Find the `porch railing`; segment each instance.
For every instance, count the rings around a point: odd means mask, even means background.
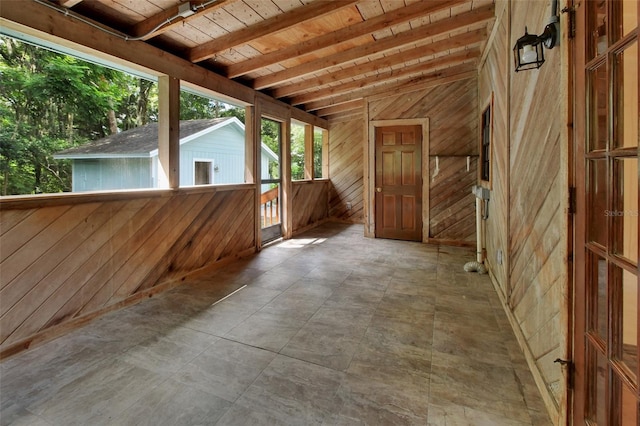
[[[262,228],[263,228],[280,223],[280,218],[279,214],[280,210],[279,205],[279,188],[276,187],[261,194],[261,205],[260,209],[261,213]]]

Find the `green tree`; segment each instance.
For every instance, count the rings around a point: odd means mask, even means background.
[[[291,130],[291,176],[292,180],[303,180],[305,177],[304,171],[305,161],[305,130],[304,126],[298,125],[292,125]]]
[[[182,90],[180,97],[180,120],[187,120],[225,117],[237,117],[244,125],[245,121],[245,113],[244,108],[240,108],[229,105],[218,100],[205,97]]]
[[[280,151],[280,140],[281,124],[275,121],[267,119],[262,119],[261,124],[261,142],[271,149],[279,158],[281,154]],[[269,161],[269,177],[276,179],[280,177],[280,169],[279,162]]]
[[[316,129],[313,136],[314,140],[313,144],[314,154],[313,152],[314,162],[314,178],[323,178],[322,165],[323,134],[322,130]]]

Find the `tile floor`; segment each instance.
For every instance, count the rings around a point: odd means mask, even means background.
[[[237,262],[211,275],[97,320],[82,329],[0,363],[0,424],[5,425],[374,425],[550,425],[545,409],[488,277],[462,271],[462,266],[475,255],[467,249],[363,238],[363,226],[328,223],[294,239],[265,248],[260,254]]]

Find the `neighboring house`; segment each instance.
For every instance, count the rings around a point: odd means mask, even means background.
[[[156,122],[147,125],[121,132],[117,134],[57,153],[54,158],[72,160],[72,191],[77,192],[86,191],[151,188],[158,187],[158,126]],[[225,184],[244,183],[245,167],[245,125],[234,117],[181,121],[180,126],[180,180],[181,186],[208,184]],[[263,143],[262,148],[262,178],[268,178],[269,162],[278,161],[277,155]]]

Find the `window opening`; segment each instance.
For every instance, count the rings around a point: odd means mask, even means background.
[[[489,184],[491,183],[491,153],[492,131],[492,118],[491,103],[483,110],[481,117],[481,135],[480,158],[480,180]]]
[[[186,186],[208,184],[240,184],[245,182],[245,109],[231,105],[191,88],[183,87],[180,94],[180,186]],[[206,180],[205,173],[209,174]]]
[[[81,59],[11,37],[0,35],[0,98],[0,178],[0,195],[15,195],[137,188],[150,188],[154,186],[154,174],[149,150],[127,136],[157,122],[157,82]]]
[[[305,126],[297,123],[291,123],[291,180],[293,181],[305,179]]]

